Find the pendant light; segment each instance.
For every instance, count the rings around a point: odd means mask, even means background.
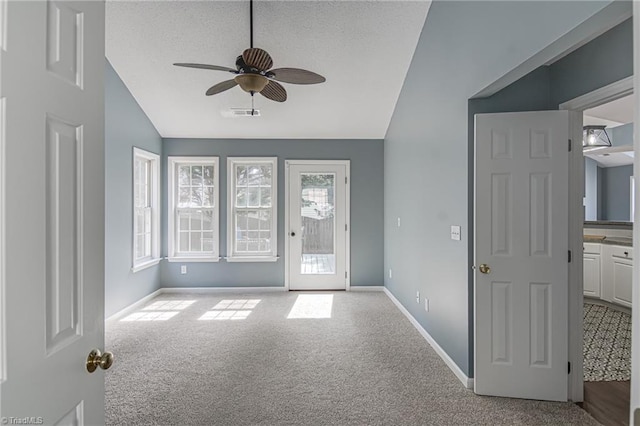
[[[600,147],[611,147],[612,145],[611,141],[608,136],[605,129],[606,126],[598,125],[589,125],[583,127],[583,148]]]

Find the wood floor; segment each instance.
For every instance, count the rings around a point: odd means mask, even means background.
[[[629,425],[630,393],[630,381],[620,381],[616,382],[584,382],[584,402],[579,405],[598,421],[606,426],[621,425]]]

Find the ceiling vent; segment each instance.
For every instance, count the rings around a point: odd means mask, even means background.
[[[221,112],[222,116],[228,118],[251,117],[260,117],[260,110],[256,109],[248,108],[231,108],[228,110],[224,110]]]

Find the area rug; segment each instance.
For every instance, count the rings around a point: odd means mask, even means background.
[[[631,315],[600,305],[584,303],[584,381],[621,381],[630,380],[631,374]]]

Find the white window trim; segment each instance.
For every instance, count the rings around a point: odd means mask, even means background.
[[[132,216],[134,220],[132,223],[132,266],[131,271],[134,273],[148,268],[158,264],[161,260],[160,253],[160,155],[135,147],[133,148],[132,165]],[[151,162],[150,196],[151,198],[151,259],[147,258],[140,260],[136,260],[135,255],[135,241],[136,237],[135,226],[135,161],[137,157],[142,158]]]
[[[219,253],[220,237],[219,226],[220,211],[219,194],[219,157],[215,156],[202,156],[194,157],[169,156],[167,172],[168,182],[167,188],[168,192],[168,262],[217,262],[220,260]],[[213,244],[214,250],[213,254],[207,255],[176,255],[176,242],[175,211],[176,189],[175,185],[176,173],[176,164],[210,164],[214,166],[214,216],[213,231],[214,237],[218,242]]]
[[[278,188],[277,172],[278,166],[278,157],[227,157],[227,249],[228,255],[224,258],[228,262],[276,262],[280,258],[277,255],[277,238],[278,234],[277,223],[278,218],[277,211],[278,200],[277,196]],[[272,203],[272,223],[271,227],[272,243],[272,248],[271,253],[263,255],[253,253],[245,255],[234,253],[234,229],[233,198],[235,191],[235,183],[234,166],[237,164],[268,164],[272,166],[272,187],[271,191]]]

